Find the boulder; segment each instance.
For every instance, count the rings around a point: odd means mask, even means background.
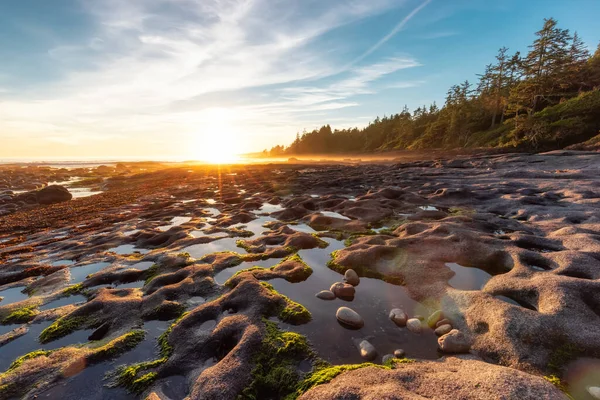
[[[72,199],[72,195],[65,187],[57,185],[52,185],[44,188],[40,190],[36,193],[36,198],[38,203],[43,205],[47,205],[59,203],[68,201]]]

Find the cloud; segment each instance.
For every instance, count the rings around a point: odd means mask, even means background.
[[[129,140],[129,146],[152,137],[154,141],[166,143],[178,135],[215,134],[203,128],[213,123],[214,116],[194,107],[203,97],[228,92],[222,103],[213,106],[227,107],[228,100],[245,91],[260,91],[262,98],[255,93],[249,99],[263,99],[252,104],[245,102],[230,107],[231,129],[248,129],[247,136],[262,130],[268,135],[297,125],[296,114],[336,110],[360,105],[353,96],[373,93],[372,83],[401,70],[421,65],[408,55],[393,57],[366,65],[355,65],[349,68],[315,50],[312,46],[314,40],[329,31],[405,4],[396,0],[334,0],[325,2],[310,0],[81,0],[85,10],[94,18],[96,30],[88,37],[76,38],[70,43],[62,43],[48,50],[48,56],[58,61],[64,72],[61,79],[9,97],[1,93],[0,131],[41,138],[48,133],[55,142],[84,143],[99,141]],[[414,10],[368,52],[372,52],[399,31],[428,1]]]

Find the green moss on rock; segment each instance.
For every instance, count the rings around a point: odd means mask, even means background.
[[[2,324],[13,324],[26,323],[32,320],[35,316],[39,314],[39,311],[37,310],[37,306],[29,306],[18,309],[14,311],[2,320]]]
[[[43,344],[47,343],[67,335],[71,333],[85,325],[88,319],[84,317],[71,317],[67,316],[61,318],[56,321],[51,325],[42,331],[39,337],[40,342]]]
[[[280,308],[278,316],[281,321],[295,325],[303,324],[309,322],[312,318],[311,313],[302,305],[292,300],[286,296],[276,291],[273,286],[266,282],[260,282],[260,284],[274,294],[283,298],[285,302]]]
[[[20,367],[25,361],[37,358],[42,356],[46,356],[50,355],[53,351],[49,350],[37,350],[32,352],[31,352],[22,356],[21,356],[11,363],[11,364],[7,371],[8,372],[12,371]]]

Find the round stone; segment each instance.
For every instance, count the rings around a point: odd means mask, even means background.
[[[331,286],[330,291],[334,293],[336,297],[343,298],[353,298],[355,294],[355,290],[353,286],[349,284],[341,282],[336,282]]]
[[[443,320],[438,321],[436,325],[436,328],[441,326],[444,325],[452,325],[450,320],[446,319],[441,319]]]
[[[587,390],[590,395],[596,399],[600,399],[600,387],[596,386],[591,386],[587,387]]]
[[[436,327],[437,322],[438,322],[443,319],[443,312],[440,310],[438,310],[431,314],[427,320],[427,325],[432,329]]]
[[[353,286],[357,286],[360,282],[360,279],[357,273],[352,269],[348,269],[345,273],[344,278],[345,282]]]
[[[353,328],[361,329],[364,325],[364,321],[358,313],[351,309],[347,307],[340,307],[336,313],[336,318],[342,323]]]
[[[443,325],[435,329],[435,334],[438,336],[442,336],[448,334],[453,329],[451,325],[445,324],[447,325]]]
[[[366,340],[362,340],[359,345],[361,357],[369,361],[371,361],[376,358],[377,354],[377,352],[375,348],[371,343]]]
[[[407,321],[406,325],[409,331],[413,332],[414,333],[421,333],[422,329],[422,321],[416,318],[412,318]]]
[[[406,325],[408,318],[407,314],[401,309],[397,308],[390,310],[389,318],[392,321],[398,326],[402,327],[406,326]]]
[[[328,290],[324,290],[322,291],[321,291],[315,295],[318,298],[324,300],[334,300],[336,297],[334,293]]]
[[[394,352],[394,357],[398,358],[400,359],[405,357],[405,351],[402,349],[396,349]]]

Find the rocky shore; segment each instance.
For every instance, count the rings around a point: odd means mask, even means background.
[[[139,164],[78,170],[43,168],[2,167],[0,178],[0,399],[24,398],[165,399],[567,399],[600,399],[600,152],[562,151],[535,155],[501,154],[401,162],[305,165],[301,163],[225,166]],[[71,195],[76,182],[102,193],[78,199]]]

